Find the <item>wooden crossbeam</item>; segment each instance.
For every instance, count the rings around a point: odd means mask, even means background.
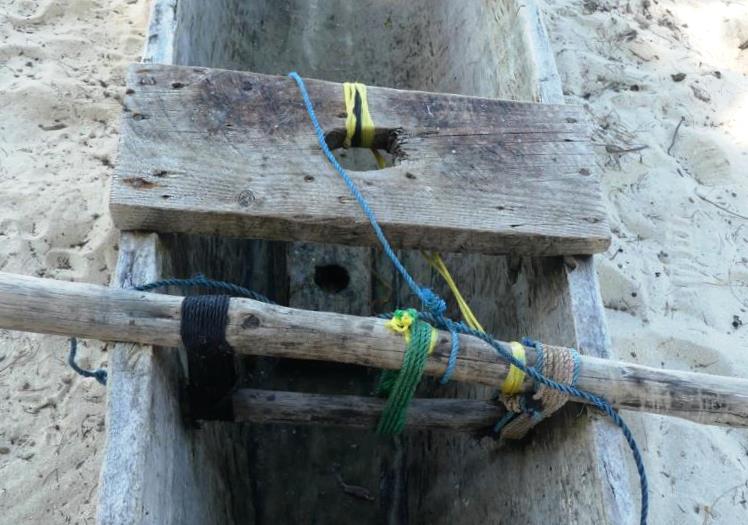
[[[361,210],[321,152],[296,84],[290,78],[212,69],[158,65],[136,65],[129,68],[120,151],[111,196],[111,208],[116,227],[125,230],[204,233],[281,240],[300,240],[365,245],[376,242]],[[577,254],[605,251],[609,243],[609,232],[590,145],[591,127],[582,107],[537,104],[372,87],[368,89],[368,101],[377,129],[375,143],[394,154],[394,166],[382,170],[349,172],[375,211],[387,235],[396,247],[493,254],[512,253],[534,255]],[[342,144],[346,117],[342,84],[308,79],[307,86],[331,147]]]
[[[381,398],[346,395],[325,395],[280,391],[249,389],[239,389],[232,396],[232,402],[234,421],[241,422],[305,425],[326,425],[372,429],[376,427],[386,401]],[[472,431],[491,428],[507,411],[500,403],[487,400],[463,399],[435,399],[414,398],[409,405],[406,424],[409,428]]]
[[[0,328],[172,347],[180,346],[181,297],[114,289],[94,285],[65,282],[0,273]],[[294,309],[245,299],[231,299],[225,338],[237,353],[299,359],[333,361],[389,369],[400,369],[404,347],[401,336],[390,331],[382,319]],[[702,423],[748,427],[748,379],[654,368],[582,355],[578,384],[580,388],[604,397],[616,407],[675,416]],[[507,375],[508,367],[488,344],[474,337],[460,336],[461,351],[453,376],[454,380],[498,386]],[[425,374],[441,376],[445,371],[450,351],[449,333],[440,332],[437,346],[425,365]],[[528,348],[528,362],[531,366],[535,360],[534,352]],[[532,385],[526,380],[524,389]]]

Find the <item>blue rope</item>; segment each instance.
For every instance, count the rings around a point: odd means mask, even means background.
[[[492,429],[495,434],[500,434],[502,430],[507,424],[513,420],[516,415],[516,413],[510,410],[508,410],[503,417],[499,419]]]
[[[448,383],[455,370],[459,353],[459,338],[456,330],[453,326],[453,322],[447,318],[443,317],[446,326],[450,333],[451,348],[446,369],[440,380],[440,384],[444,385]]]
[[[532,367],[527,366],[515,357],[508,347],[484,333],[448,319],[444,315],[446,311],[446,302],[429,289],[419,286],[403,265],[396,255],[380,226],[373,211],[356,185],[336,159],[325,141],[325,134],[316,116],[313,105],[302,78],[295,72],[290,72],[289,77],[295,81],[300,91],[323,153],[344,181],[366,215],[385,253],[411,289],[421,300],[426,311],[421,314],[424,318],[430,315],[435,326],[451,331],[453,343],[453,350],[450,360],[456,360],[455,345],[455,332],[471,335],[484,341],[493,347],[504,359],[524,372],[539,383],[574,397],[583,399],[608,415],[621,430],[633,456],[639,476],[642,502],[641,506],[640,525],[646,525],[648,510],[648,483],[644,465],[638,446],[629,428],[614,408],[604,399],[571,385],[562,384],[546,377]],[[574,383],[578,375],[579,363],[578,354],[574,353]]]
[[[522,344],[527,347],[532,347],[536,350],[536,355],[534,367],[538,372],[543,373],[543,370],[545,362],[545,355],[544,346],[541,341],[536,341],[526,337],[523,337],[521,341]],[[576,384],[576,379],[573,375],[572,384]]]
[[[68,363],[71,368],[80,375],[87,378],[94,378],[102,385],[106,385],[108,376],[107,371],[101,368],[94,370],[89,370],[81,368],[75,361],[77,352],[77,339],[73,337],[69,339],[69,346]]]
[[[199,274],[189,279],[168,278],[132,288],[136,290],[146,292],[167,287],[189,288],[200,287],[227,292],[228,295],[236,297],[244,297],[270,304],[276,304],[263,295],[233,283],[206,278],[203,274]],[[77,352],[77,338],[71,337],[69,343],[68,364],[74,371],[83,377],[94,378],[102,385],[106,385],[108,373],[103,369],[89,370],[81,368],[75,361]]]
[[[228,295],[236,297],[244,297],[270,304],[276,304],[263,295],[241,286],[228,282],[210,279],[201,274],[198,274],[193,277],[188,279],[168,278],[132,288],[137,291],[151,291],[157,289],[168,287],[174,287],[187,288],[202,287],[226,292]]]
[[[296,72],[292,72],[288,75],[296,82],[300,90],[308,113],[315,130],[319,144],[324,154],[343,180],[367,217],[385,253],[390,259],[409,287],[422,302],[425,310],[435,315],[443,315],[446,310],[446,302],[429,288],[419,286],[415,280],[400,261],[396,255],[377,220],[375,214],[355,183],[340,164],[326,143],[325,134],[318,120],[303,80]]]
[[[446,311],[446,302],[429,288],[420,286],[410,274],[395,253],[377,220],[376,216],[358,187],[338,161],[330,149],[325,139],[325,134],[318,120],[311,100],[303,80],[296,72],[291,72],[288,76],[295,81],[301,92],[305,106],[313,126],[321,149],[328,160],[341,177],[360,206],[370,223],[385,253],[405,281],[408,286],[421,301],[425,310],[438,317],[443,319]],[[446,322],[447,329],[451,332],[451,350],[446,370],[440,381],[443,385],[448,382],[454,371],[459,353],[459,340],[456,333],[449,328],[450,323]]]

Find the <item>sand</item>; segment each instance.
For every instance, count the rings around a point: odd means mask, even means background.
[[[618,357],[647,365],[748,377],[748,54],[739,47],[748,40],[748,2],[544,0],[546,19],[568,102],[584,105],[599,126],[595,138],[614,238],[610,250],[597,260],[610,329]],[[114,266],[117,237],[107,212],[107,190],[114,162],[124,66],[140,57],[149,7],[146,0],[0,1],[0,271],[107,284]],[[0,331],[0,525],[23,523],[93,523],[104,426],[104,390],[94,382],[79,378],[65,366],[65,339]],[[652,524],[744,524],[748,515],[748,432],[696,425],[669,418],[625,413],[643,447],[651,481]],[[82,365],[97,366],[107,363],[106,346],[88,341],[82,351]],[[674,143],[672,134],[683,119]]]
[[[107,194],[116,148],[124,66],[137,59],[142,50],[148,7],[146,1],[45,0],[40,2],[3,0],[0,4],[0,266],[0,271],[106,284],[115,265],[117,235],[108,216]],[[95,382],[80,379],[64,364],[66,339],[0,331],[0,521],[1,525],[41,523],[93,523],[100,461],[103,443],[105,390]],[[84,365],[96,366],[107,362],[101,345],[87,342],[83,349]]]
[[[599,275],[613,342],[618,358],[652,366],[748,377],[748,94],[748,51],[738,49],[748,38],[748,3],[688,1],[632,2],[586,1],[581,9],[577,2],[562,0],[545,2],[546,19],[568,103],[584,104],[599,126],[596,139],[614,242],[607,254],[598,258]],[[692,424],[671,418],[626,414],[643,446],[651,485],[652,523],[736,524],[748,522],[748,432]],[[646,146],[642,151],[616,154],[608,151]],[[672,136],[681,118],[685,118],[672,149]]]

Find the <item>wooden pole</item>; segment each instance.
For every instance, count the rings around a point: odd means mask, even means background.
[[[234,421],[239,422],[290,424],[320,424],[347,427],[375,429],[386,401],[381,398],[346,395],[325,395],[279,391],[248,389],[240,389],[232,395]],[[469,431],[490,428],[506,413],[506,409],[499,403],[484,400],[462,399],[432,399],[414,398],[409,406],[406,423],[409,428]]]
[[[42,279],[0,272],[0,328],[16,330],[172,347],[180,346],[180,323],[181,297],[107,288],[101,286]],[[287,308],[245,299],[231,299],[226,339],[241,354],[341,362],[388,369],[399,369],[405,347],[402,338],[385,327],[385,320]],[[582,355],[578,387],[605,398],[616,407],[674,416],[702,423],[744,427],[748,426],[748,380],[683,371],[665,370]],[[453,376],[454,380],[498,386],[507,374],[508,367],[490,346],[475,337],[460,336],[462,350]],[[426,374],[440,376],[445,370],[450,349],[449,333],[440,332],[437,347],[426,365]],[[535,355],[529,350],[528,363],[534,364]]]

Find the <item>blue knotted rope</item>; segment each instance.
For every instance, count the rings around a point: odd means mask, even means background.
[[[318,120],[312,103],[303,80],[296,72],[290,72],[289,77],[295,81],[299,89],[322,151],[333,167],[341,177],[369,220],[384,251],[410,288],[421,300],[426,311],[420,316],[424,317],[431,315],[434,326],[450,331],[453,341],[457,340],[456,332],[474,336],[488,343],[508,362],[521,370],[539,383],[571,396],[583,399],[605,413],[621,430],[633,456],[639,476],[642,501],[640,519],[641,525],[646,525],[648,509],[648,483],[642,458],[637,444],[629,428],[614,408],[605,399],[570,385],[562,384],[548,378],[536,370],[515,358],[511,350],[504,344],[484,333],[470,328],[461,323],[451,321],[445,317],[446,303],[430,289],[420,286],[409,273],[395,253],[379,224],[373,211],[355,183],[336,159],[326,142],[324,132]],[[578,373],[578,362],[575,362],[574,381]]]

